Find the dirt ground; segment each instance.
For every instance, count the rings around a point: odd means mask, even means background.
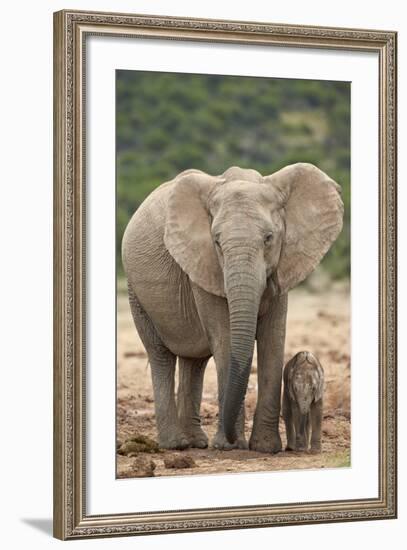
[[[350,310],[349,289],[347,285],[337,283],[322,291],[312,292],[301,289],[290,291],[286,343],[286,361],[299,351],[310,350],[321,360],[325,373],[325,392],[322,434],[322,453],[317,455],[295,452],[283,452],[271,455],[245,450],[222,451],[210,449],[187,449],[183,451],[163,451],[152,454],[140,453],[136,456],[130,457],[117,454],[117,477],[126,478],[140,475],[140,463],[147,463],[148,475],[163,476],[239,472],[345,467],[350,465]],[[152,386],[147,356],[133,323],[125,291],[119,285],[117,325],[117,441],[119,445],[138,433],[156,440]],[[215,433],[218,408],[215,364],[211,358],[206,370],[201,411],[202,425],[209,438]],[[246,399],[246,436],[250,436],[257,395],[257,358],[255,353]],[[186,458],[188,463],[186,468],[169,468],[163,463],[176,457]],[[285,446],[285,430],[283,422],[280,418],[280,432]]]

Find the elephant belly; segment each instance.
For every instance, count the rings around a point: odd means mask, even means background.
[[[155,282],[149,287],[143,284],[143,293],[135,291],[141,304],[152,322],[156,331],[167,348],[177,356],[195,358],[211,356],[208,340],[202,327],[191,292],[179,287]]]

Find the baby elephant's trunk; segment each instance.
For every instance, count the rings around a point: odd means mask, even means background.
[[[310,416],[309,412],[305,413],[306,414],[301,414],[300,419],[300,432],[298,435],[299,450],[307,450],[309,442],[310,426]]]
[[[302,413],[300,419],[300,430],[301,434],[305,439],[306,433],[308,422],[308,413]]]

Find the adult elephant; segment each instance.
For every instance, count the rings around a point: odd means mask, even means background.
[[[123,261],[128,281],[129,301],[136,326],[147,351],[151,367],[159,445],[164,448],[206,447],[209,442],[199,423],[204,371],[208,360],[213,355],[217,368],[219,405],[219,424],[211,446],[222,449],[247,447],[244,431],[244,400],[251,368],[255,339],[258,347],[258,399],[249,446],[254,450],[274,453],[281,450],[279,421],[288,291],[299,283],[314,269],[341,231],[343,214],[340,187],[321,170],[311,164],[297,163],[266,177],[254,170],[232,167],[220,176],[211,176],[198,170],[188,170],[153,191],[132,217],[125,231],[122,246]],[[174,393],[174,375],[177,356],[179,360],[179,383],[177,404]]]

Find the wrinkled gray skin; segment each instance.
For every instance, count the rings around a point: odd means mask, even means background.
[[[135,323],[148,354],[151,366],[159,444],[164,448],[206,447],[209,441],[200,424],[200,409],[204,371],[209,357],[214,356],[218,377],[219,425],[211,446],[221,449],[248,448],[244,430],[244,402],[251,366],[255,339],[258,347],[258,399],[250,442],[251,450],[276,453],[282,448],[278,429],[288,290],[299,283],[315,268],[342,228],[343,207],[338,185],[314,165],[300,163],[288,166],[273,175],[264,177],[254,170],[232,167],[220,176],[214,177],[197,170],[188,170],[153,191],[132,217],[125,232],[122,245],[123,262],[128,281],[129,299]],[[174,376],[177,356],[179,360],[179,382],[177,403],[175,399]]]
[[[321,365],[317,358],[310,352],[303,351],[298,353],[286,364],[283,375],[284,381],[283,404],[282,412],[286,427],[287,439],[287,450],[307,451],[311,443],[311,452],[317,453],[321,451],[321,430],[323,406],[324,373]]]

